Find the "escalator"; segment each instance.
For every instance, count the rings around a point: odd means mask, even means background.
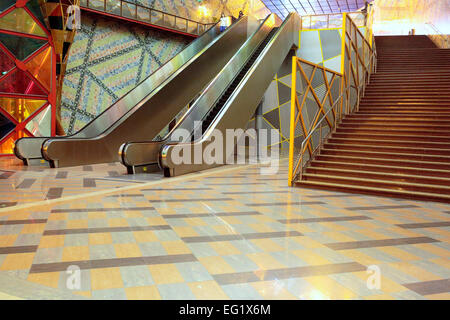
[[[244,129],[264,94],[288,53],[298,42],[298,31],[300,27],[300,17],[296,14],[290,14],[279,28],[274,27],[273,16],[268,16],[253,35],[247,40],[229,62],[201,94],[192,107],[177,124],[171,132],[161,141],[129,142],[120,147],[121,162],[126,166],[129,173],[139,172],[140,168],[155,167],[157,163],[159,168],[164,170],[165,176],[173,176],[201,170],[219,165],[204,159],[194,159],[196,148],[203,150],[211,141],[212,132],[215,128],[223,133],[228,129]],[[190,160],[185,163],[174,163],[172,154],[184,155],[189,154]],[[223,164],[231,153],[227,150],[223,155]]]
[[[213,26],[174,57],[76,133],[72,135],[61,137],[44,137],[22,138],[16,141],[14,151],[16,156],[26,164],[30,164],[43,158],[49,162],[50,167],[61,167],[119,161],[117,151],[124,142],[132,140],[141,140],[149,136],[156,136],[184,107],[190,103],[217,74],[257,27],[256,20],[244,16],[224,32],[220,33],[218,24]]]

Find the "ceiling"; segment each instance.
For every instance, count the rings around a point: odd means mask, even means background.
[[[285,18],[289,12],[296,12],[300,15],[309,15],[346,12],[355,11],[363,7],[364,7],[364,0],[262,0],[262,1],[270,11],[275,13],[281,18]]]

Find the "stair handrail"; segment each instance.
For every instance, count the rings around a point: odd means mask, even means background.
[[[345,22],[343,29],[343,50],[341,54],[350,57],[348,63],[348,70],[343,69],[343,73],[339,74],[341,81],[340,95],[333,103],[329,110],[319,119],[315,123],[306,135],[305,139],[301,143],[299,154],[294,164],[295,119],[295,109],[297,106],[299,113],[298,118],[302,117],[301,112],[302,108],[311,85],[307,78],[308,87],[304,94],[302,104],[299,109],[299,103],[296,91],[296,83],[297,65],[305,77],[305,74],[299,62],[308,64],[316,69],[321,69],[324,73],[324,79],[328,89],[319,111],[323,111],[323,106],[330,91],[331,85],[326,82],[325,71],[337,74],[337,73],[324,67],[302,59],[297,57],[293,57],[292,67],[291,116],[290,126],[289,171],[288,183],[290,187],[297,178],[301,180],[305,168],[323,144],[327,137],[336,130],[338,122],[342,120],[343,116],[358,111],[360,99],[364,96],[366,85],[369,83],[371,74],[376,71],[376,47],[374,41],[369,42],[362,34],[351,18],[344,13],[344,18]],[[368,63],[364,65],[365,60],[360,58],[358,51],[358,45],[353,45],[352,34],[356,36],[357,32],[370,51]],[[352,88],[356,90],[357,97],[355,106],[350,111],[349,104],[350,91]],[[320,128],[320,136],[318,145],[313,149],[311,147],[311,139],[318,128]],[[322,128],[325,120],[330,128],[328,133],[324,138],[322,135]],[[356,51],[356,71],[353,68],[353,64],[351,60],[352,49]],[[364,71],[361,80],[359,76],[359,64],[362,59]],[[303,162],[307,149],[309,152],[309,159],[304,165]],[[357,86],[352,86],[349,78],[353,76],[354,84],[359,83]],[[332,123],[328,120],[332,112],[334,115],[334,120]],[[343,99],[346,95],[346,107],[343,109]],[[355,81],[355,72],[356,72],[358,81]],[[316,102],[320,104],[314,92]],[[346,45],[347,36],[350,39]]]
[[[431,22],[426,22],[425,24],[430,26],[431,29],[435,32],[436,32],[435,34],[431,34],[432,35],[436,35],[444,40],[445,46],[445,48],[449,48],[449,44],[448,42],[449,40],[448,35],[447,35],[442,32]],[[430,33],[429,35],[427,36],[430,36]]]

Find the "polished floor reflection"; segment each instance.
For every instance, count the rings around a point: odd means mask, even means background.
[[[160,175],[124,176],[119,165],[103,165],[87,168],[13,170],[4,163],[0,196],[2,202],[17,202],[0,210],[0,298],[71,299],[450,299],[450,204],[391,199],[287,187],[286,161],[282,161],[279,173],[272,175],[262,175],[258,166],[223,167],[181,177],[164,179]],[[39,196],[36,185],[65,189],[56,197],[47,197],[49,189],[41,188]],[[4,187],[16,175],[15,189]],[[32,200],[24,193],[25,188],[37,195]],[[93,182],[97,187],[82,186]]]

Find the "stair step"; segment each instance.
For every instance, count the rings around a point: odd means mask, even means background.
[[[417,184],[418,183],[402,182],[400,183],[395,181],[381,180],[374,179],[353,177],[333,176],[328,176],[324,175],[304,173],[303,176],[303,180],[310,181],[326,182],[335,183],[340,183],[359,186],[373,187],[378,188],[393,190],[399,190],[413,192],[436,193],[450,197],[450,188],[445,186],[439,185]]]
[[[449,196],[430,193],[414,192],[415,193],[399,190],[389,190],[381,188],[367,187],[340,184],[324,183],[320,183],[312,181],[307,181],[303,180],[301,181],[297,181],[294,185],[301,187],[328,190],[361,194],[388,197],[400,198],[427,201],[450,202],[450,198]]]
[[[401,135],[409,135],[414,136],[419,132],[425,136],[450,136],[450,130],[436,130],[432,131],[428,130],[408,130],[395,128],[386,128],[385,126],[382,128],[373,128],[369,127],[361,128],[350,128],[339,126],[336,128],[336,132],[352,134],[356,136],[360,134],[370,135],[371,134],[378,134]]]
[[[318,167],[331,168],[353,170],[359,170],[375,172],[393,173],[400,174],[405,174],[421,176],[433,177],[450,178],[450,170],[442,170],[426,168],[401,167],[393,165],[368,164],[358,163],[350,163],[335,161],[326,161],[314,159],[311,163],[310,167]]]
[[[395,153],[379,152],[375,152],[340,149],[331,149],[323,148],[319,151],[321,155],[333,155],[342,156],[361,157],[365,157],[385,159],[408,160],[420,161],[435,162],[446,162],[450,163],[450,156],[445,156],[429,155],[409,153]]]
[[[441,185],[446,186],[446,187],[450,186],[450,178],[432,177],[421,176],[404,174],[388,173],[383,173],[370,171],[358,170],[340,169],[321,167],[309,167],[306,169],[306,173],[334,176],[354,177],[358,177],[377,180],[386,180],[400,182],[406,182],[422,184]]]
[[[360,124],[356,123],[347,123],[343,122],[338,125],[338,128],[346,128],[350,129],[352,128],[365,130],[366,129],[370,130],[385,129],[391,130],[392,129],[406,130],[411,131],[424,130],[430,132],[434,132],[445,131],[450,132],[450,125],[446,126],[432,125],[425,125],[418,123],[419,124],[409,125],[401,124],[393,126],[389,126],[389,125],[385,123],[381,124],[371,124],[367,125],[363,123]]]
[[[433,149],[438,148],[449,149],[450,147],[448,143],[431,142],[419,141],[406,141],[384,140],[363,139],[347,138],[338,138],[331,136],[328,140],[328,142],[333,143],[345,144],[354,145],[352,144],[380,145],[398,147],[407,147],[428,148]]]
[[[420,155],[420,154],[427,155],[437,155],[450,156],[450,149],[445,149],[427,148],[405,147],[398,147],[379,145],[351,144],[353,145],[335,143],[331,143],[325,142],[323,147],[328,149],[355,150],[379,152],[383,152],[402,153],[410,154],[412,153]]]
[[[335,155],[326,155],[318,154],[315,159],[324,161],[345,162],[359,164],[371,164],[399,166],[407,167],[412,168],[424,168],[442,170],[446,171],[450,169],[450,163],[440,162],[424,162],[412,160],[381,159],[380,158],[360,157],[343,156]]]

